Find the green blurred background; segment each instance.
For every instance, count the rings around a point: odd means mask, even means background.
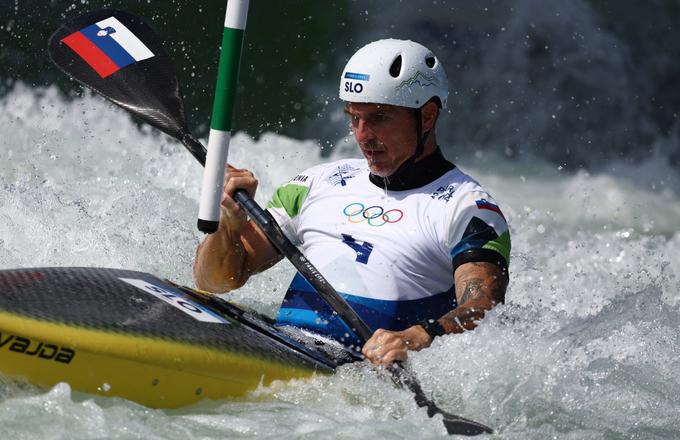
[[[17,80],[33,86],[47,86],[55,83],[68,94],[80,93],[81,87],[48,62],[45,45],[50,34],[65,21],[87,11],[102,8],[122,9],[143,17],[159,34],[175,63],[193,129],[204,135],[208,129],[225,8],[225,2],[166,1],[74,1],[15,1],[1,0],[0,6],[0,93],[6,93]],[[323,112],[323,106],[307,93],[307,83],[313,75],[315,81],[333,80],[342,61],[334,47],[329,47],[329,42],[337,40],[347,27],[347,9],[344,1],[254,1],[250,2],[248,22],[243,54],[234,127],[255,136],[264,131],[280,131],[293,134],[295,123],[304,112]]]
[[[477,149],[491,149],[512,158],[528,151],[560,164],[583,166],[614,158],[639,160],[660,149],[674,165],[680,164],[678,117],[680,113],[680,0],[575,0],[571,1],[483,0],[472,2],[457,0],[251,0],[233,127],[256,137],[268,130],[297,138],[317,139],[323,148],[348,134],[336,96],[338,74],[351,53],[372,39],[391,37],[417,39],[430,47],[441,57],[451,80],[451,107],[441,138],[451,145],[474,144]],[[9,93],[17,80],[36,88],[56,84],[68,97],[82,93],[81,87],[67,78],[48,61],[45,46],[50,34],[63,22],[86,11],[102,8],[124,9],[145,18],[161,36],[176,65],[185,96],[190,126],[199,136],[207,133],[225,8],[224,1],[166,1],[80,0],[74,1],[0,0],[0,95]]]

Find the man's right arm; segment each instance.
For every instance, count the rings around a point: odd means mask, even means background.
[[[229,166],[228,174],[225,178],[224,192],[221,204],[221,215],[219,228],[216,233],[208,235],[198,247],[194,265],[194,276],[197,289],[213,292],[223,292],[241,287],[252,274],[265,270],[280,260],[281,256],[271,244],[262,231],[251,221],[247,221],[247,216],[232,198],[234,191],[238,188],[244,189],[254,197],[258,182],[249,170],[239,170]]]

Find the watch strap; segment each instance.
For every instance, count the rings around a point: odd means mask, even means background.
[[[434,339],[437,336],[441,336],[447,333],[446,332],[442,325],[436,320],[431,320],[427,319],[422,321],[417,324],[423,327],[430,337]]]

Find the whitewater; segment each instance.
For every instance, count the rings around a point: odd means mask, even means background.
[[[631,439],[673,439],[680,433],[680,293],[680,177],[657,155],[637,164],[611,164],[600,171],[568,169],[535,158],[507,159],[466,145],[445,147],[446,154],[489,189],[507,216],[512,234],[511,277],[506,303],[493,310],[475,331],[437,338],[431,348],[411,355],[409,362],[428,394],[444,409],[495,427],[494,437],[506,439]],[[195,228],[202,169],[177,141],[132,120],[125,112],[89,93],[67,99],[54,88],[32,88],[18,83],[0,102],[0,269],[48,266],[80,266],[134,269],[191,285],[193,256],[202,236]],[[447,438],[443,425],[415,406],[411,393],[395,388],[385,376],[364,363],[342,366],[335,375],[273,383],[242,399],[208,402],[178,410],[154,410],[125,400],[82,394],[61,383],[48,390],[10,379],[0,381],[0,430],[2,438],[81,439],[354,438]],[[230,163],[253,170],[261,182],[255,199],[264,204],[275,188],[303,169],[323,161],[358,155],[350,136],[339,140],[328,159],[320,157],[318,143],[265,133],[256,140],[240,132],[232,140]],[[225,297],[273,316],[295,271],[284,261]]]

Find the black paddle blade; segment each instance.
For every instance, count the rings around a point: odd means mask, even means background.
[[[494,432],[491,428],[475,421],[451,414],[441,409],[429,398],[428,398],[417,380],[410,371],[404,368],[403,364],[397,362],[392,364],[388,369],[392,375],[394,381],[399,385],[403,385],[413,392],[415,400],[418,406],[426,408],[429,417],[433,417],[438,414],[443,415],[443,423],[449,435],[462,435],[473,436],[486,433],[490,434]]]
[[[443,422],[448,434],[453,435],[459,435],[474,436],[487,433],[491,435],[494,431],[490,428],[484,425],[474,421],[457,416],[441,411],[438,413],[443,415]]]
[[[139,18],[123,11],[111,10],[99,10],[82,15],[63,25],[51,36],[48,45],[49,54],[53,62],[62,70],[76,80],[155,127],[172,136],[183,141],[188,131],[181,92],[171,59],[165,51],[156,33]],[[198,151],[190,151],[198,158],[197,154],[206,153],[201,145],[193,147]]]

